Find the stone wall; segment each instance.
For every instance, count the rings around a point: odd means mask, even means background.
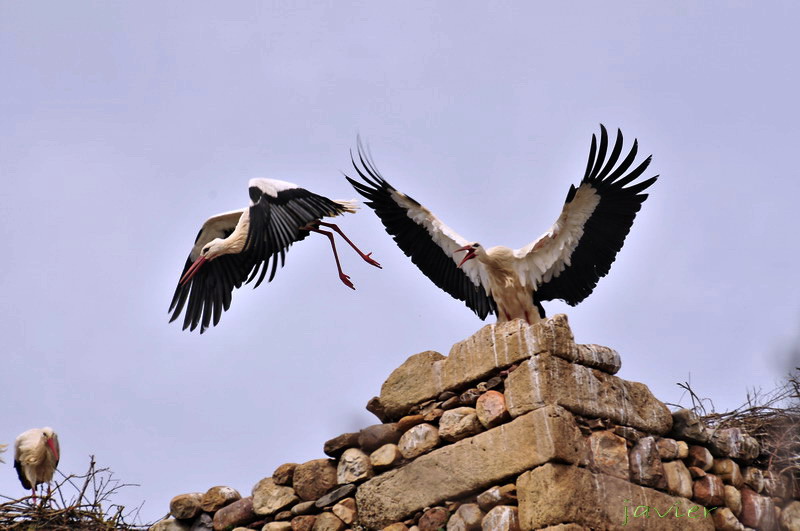
[[[520,321],[485,326],[471,337],[454,345],[447,357],[429,350],[412,356],[390,375],[368,407],[382,422],[326,441],[322,449],[329,458],[282,465],[252,488],[251,495],[243,498],[230,487],[214,487],[207,492],[178,495],[170,503],[171,517],[152,526],[155,531],[259,529],[266,531],[332,531],[378,529],[390,531],[546,530],[633,529],[800,530],[800,486],[790,478],[775,475],[755,465],[760,452],[758,441],[737,429],[711,431],[688,409],[671,413],[644,385],[615,377],[621,365],[619,355],[608,347],[575,344],[566,316],[559,315],[531,327]]]

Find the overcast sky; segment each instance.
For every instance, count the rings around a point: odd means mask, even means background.
[[[313,235],[292,248],[273,283],[240,290],[218,327],[201,336],[168,323],[167,307],[198,228],[208,216],[248,205],[247,180],[256,176],[285,179],[332,198],[357,197],[343,177],[358,133],[366,141],[382,174],[470,240],[521,248],[549,228],[560,212],[566,192],[583,174],[592,134],[603,124],[654,156],[646,176],[660,174],[609,274],[582,305],[545,304],[549,314],[567,311],[577,341],[612,346],[622,355],[621,377],[646,383],[661,401],[690,403],[676,383],[687,381],[720,410],[737,407],[752,388],[772,389],[791,364],[785,354],[800,337],[797,152],[800,139],[796,27],[800,9],[795,2],[576,2],[0,2],[0,294],[0,442],[11,443],[24,429],[50,425],[61,435],[63,473],[84,472],[90,453],[125,482],[138,483],[115,500],[132,506],[144,502],[144,521],[163,515],[173,495],[227,483],[244,493],[282,463],[320,458],[326,439],[378,422],[364,407],[392,370],[414,353],[430,349],[443,352],[484,325],[469,309],[434,286],[397,248],[369,208],[340,219],[342,228],[385,266],[378,271],[342,246],[343,267],[357,287],[355,293],[339,282],[327,240]],[[0,467],[0,495],[24,495],[10,462]]]

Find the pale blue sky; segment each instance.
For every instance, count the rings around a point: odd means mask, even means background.
[[[738,406],[751,387],[772,388],[788,364],[781,355],[800,334],[797,147],[800,140],[796,26],[800,13],[797,3],[697,2],[579,3],[525,2],[0,2],[0,187],[1,289],[0,443],[29,428],[51,424],[61,435],[63,472],[83,472],[91,452],[123,480],[143,485],[121,495],[132,506],[146,499],[143,515],[149,521],[164,513],[171,495],[225,483],[246,492],[280,463],[321,457],[325,439],[377,422],[363,407],[391,371],[410,355],[429,348],[443,352],[484,325],[468,309],[436,288],[398,250],[369,209],[341,219],[341,226],[385,266],[378,271],[342,248],[343,267],[358,288],[354,293],[338,281],[327,241],[312,236],[292,249],[272,284],[238,292],[219,326],[201,337],[167,323],[168,303],[199,226],[209,215],[246,206],[248,178],[283,178],[333,198],[357,197],[340,173],[350,169],[349,150],[362,134],[384,176],[470,240],[521,247],[545,231],[556,218],[570,184],[579,182],[599,122],[639,140],[642,154],[654,154],[650,174],[661,173],[609,275],[578,308],[549,303],[549,314],[566,310],[578,341],[614,346],[623,358],[622,378],[645,382],[662,401],[679,402],[685,379],[722,409]],[[24,495],[10,464],[0,467],[0,495]]]

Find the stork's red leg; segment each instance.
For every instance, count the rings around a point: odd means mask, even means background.
[[[356,289],[350,280],[348,275],[344,274],[341,268],[340,263],[334,241],[333,234],[328,231],[324,231],[312,226],[308,226],[303,229],[324,235],[328,237],[330,241],[339,275],[340,278],[344,284],[352,289]]]
[[[378,262],[371,258],[371,252],[366,254],[361,251],[341,230],[336,224],[320,221],[316,222],[320,225],[331,228],[341,236],[366,262],[370,264],[379,268],[383,268]]]

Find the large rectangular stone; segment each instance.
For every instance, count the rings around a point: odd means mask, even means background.
[[[671,429],[672,417],[666,406],[654,397],[645,384],[627,381],[601,371],[568,362],[560,358],[543,353],[523,362],[517,369],[509,374],[505,384],[505,395],[509,412],[514,417],[548,404],[557,404],[581,416],[609,419],[618,424],[633,427],[652,434],[664,435]]]
[[[583,462],[585,458],[585,444],[573,416],[563,408],[551,406],[539,409],[505,424],[424,455],[403,467],[385,473],[366,482],[359,487],[356,496],[360,523],[371,528],[379,528],[389,523],[400,520],[427,506],[432,506],[445,500],[453,500],[486,488],[502,480],[516,475],[535,466],[554,460],[571,463]]]
[[[540,529],[563,522],[572,522],[592,529],[619,530],[673,531],[677,529],[714,530],[713,513],[706,513],[703,507],[684,498],[676,497],[620,479],[568,465],[549,463],[521,475],[517,481],[520,527],[524,530]],[[624,514],[627,506],[627,520]]]
[[[520,362],[538,354],[546,352],[570,361],[614,373],[620,368],[619,355],[612,349],[595,345],[576,345],[565,315],[560,314],[534,325],[529,325],[522,320],[517,320],[485,326],[472,336],[453,345],[447,357],[431,350],[412,356],[390,375],[381,388],[379,402],[388,419],[396,419],[407,413],[412,407],[437,396],[444,391],[462,388],[466,385],[488,377],[501,369]]]

